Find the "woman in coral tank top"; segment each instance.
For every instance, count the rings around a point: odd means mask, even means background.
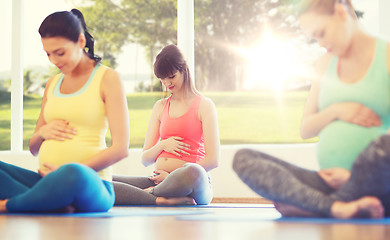
[[[156,58],[154,65],[154,72],[171,94],[168,98],[162,99],[156,102],[153,108],[145,140],[142,157],[142,163],[146,166],[155,164],[154,177],[140,177],[114,176],[114,187],[116,195],[116,204],[121,205],[135,204],[164,205],[178,205],[209,204],[212,198],[212,191],[208,172],[217,166],[219,161],[219,134],[215,106],[211,100],[201,95],[194,87],[187,64],[180,50],[174,45],[169,45],[162,49]]]

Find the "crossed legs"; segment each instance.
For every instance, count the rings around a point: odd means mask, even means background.
[[[379,138],[371,144],[357,159],[351,171],[351,176],[344,185],[337,190],[333,189],[319,176],[317,172],[297,167],[266,154],[248,149],[244,149],[237,152],[234,158],[233,168],[241,179],[258,194],[271,200],[277,203],[276,205],[282,212],[285,207],[291,206],[296,209],[303,210],[299,215],[304,216],[316,215],[317,216],[328,216],[340,218],[362,217],[364,216],[376,218],[383,216],[384,209],[387,216],[390,212],[390,185],[386,182],[390,176],[390,135],[386,135]]]

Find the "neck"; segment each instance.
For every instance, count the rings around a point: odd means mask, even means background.
[[[369,35],[364,32],[359,28],[357,28],[351,39],[351,41],[348,48],[339,58],[348,59],[358,58],[366,55],[369,50],[371,50],[370,46],[375,40],[375,38]],[[366,49],[368,51],[362,51]]]
[[[72,77],[74,77],[85,74],[90,72],[90,68],[94,68],[96,64],[94,60],[90,59],[86,54],[87,53],[83,53],[83,54],[80,61],[73,71],[69,74]]]
[[[189,99],[191,99],[196,95],[190,92],[185,93],[184,91],[179,91],[181,92],[177,92],[173,94],[172,95],[171,99],[177,101],[185,101]]]

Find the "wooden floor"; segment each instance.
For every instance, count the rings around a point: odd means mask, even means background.
[[[198,211],[198,213],[185,215],[157,216],[125,216],[106,218],[94,218],[49,216],[20,216],[0,215],[0,240],[14,240],[23,239],[34,240],[38,239],[57,240],[65,239],[74,240],[82,239],[105,240],[117,239],[148,240],[220,240],[234,239],[243,240],[262,239],[293,240],[298,239],[317,240],[331,240],[335,239],[350,240],[373,240],[390,239],[390,225],[339,223],[318,223],[286,221],[277,221],[279,215],[270,204],[231,204],[213,203],[208,208],[170,207],[136,207],[114,208],[115,211],[147,211],[151,212],[178,211]]]

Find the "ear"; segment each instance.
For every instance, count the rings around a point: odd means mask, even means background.
[[[340,19],[345,21],[347,18],[349,14],[347,8],[346,10],[346,6],[342,4],[337,2],[336,4],[335,2],[334,9],[334,16],[336,16],[340,18]]]
[[[82,33],[80,33],[78,41],[78,43],[81,49],[84,49],[86,46],[86,39],[84,34]]]

